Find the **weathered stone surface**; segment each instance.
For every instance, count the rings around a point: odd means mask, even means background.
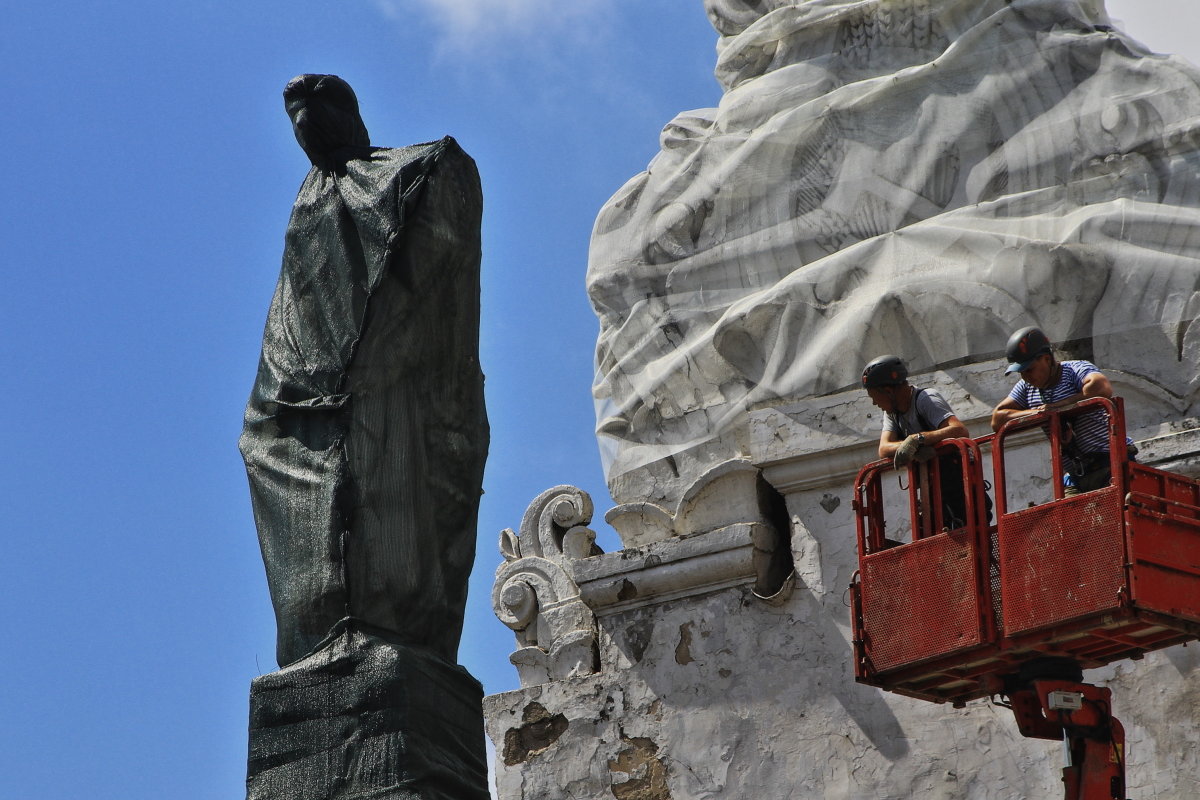
[[[741,522],[575,561],[571,573],[594,617],[599,645],[598,673],[484,698],[489,734],[499,748],[522,730],[535,703],[537,720],[559,719],[554,738],[497,767],[500,800],[637,796],[682,798],[781,797],[862,800],[921,798],[987,800],[1060,796],[1061,746],[1020,737],[1009,710],[976,700],[960,710],[898,696],[854,683],[846,591],[857,566],[852,485],[859,467],[875,458],[877,413],[858,389],[750,414],[750,458],[786,500],[796,589],[775,606],[754,595],[753,522]],[[1113,688],[1115,713],[1128,730],[1128,796],[1187,800],[1199,794],[1200,646],[1190,644],[1085,673],[1086,680]],[[1013,442],[1007,458],[1010,474],[1025,476],[1009,486],[1011,504],[1047,500],[1052,490],[1045,438],[1038,433]],[[944,391],[975,433],[985,433],[988,405],[962,387],[985,390],[1003,379],[999,361],[961,368],[957,382],[946,374],[931,374],[923,384]],[[1145,462],[1200,471],[1200,431],[1165,423],[1139,442]],[[712,507],[749,508],[753,483],[713,482]]]
[[[530,701],[522,711],[522,724],[518,727],[509,729],[505,734],[503,752],[504,763],[509,766],[526,762],[534,755],[551,747],[569,726],[565,716],[561,714],[550,715],[539,703]]]
[[[248,800],[334,800],[338,798],[370,798],[380,800],[487,800],[487,776],[481,715],[482,687],[466,671],[426,650],[395,644],[351,625],[344,628],[317,652],[291,666],[255,679],[251,691]]]
[[[664,129],[660,154],[610,200],[596,220],[587,285],[601,324],[594,391],[610,489],[619,503],[651,502],[669,507],[711,466],[749,454],[748,414],[755,409],[809,402],[853,385],[864,362],[883,352],[899,352],[918,375],[941,371],[959,383],[958,367],[995,358],[1012,329],[1037,323],[1069,352],[1124,375],[1124,392],[1136,389],[1155,421],[1197,416],[1200,324],[1200,72],[1179,59],[1151,55],[1110,25],[1101,0],[706,0],[706,10],[720,33],[716,74],[726,91],[719,108],[682,113]]]

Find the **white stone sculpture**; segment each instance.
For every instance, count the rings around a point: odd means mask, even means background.
[[[862,365],[880,352],[901,352],[914,372],[950,371],[997,357],[1012,329],[1037,323],[1069,353],[1124,375],[1118,390],[1139,395],[1131,407],[1134,435],[1167,419],[1195,417],[1200,403],[1200,133],[1200,71],[1178,58],[1154,55],[1112,26],[1101,0],[704,0],[710,18],[720,34],[716,76],[726,91],[719,107],[683,113],[663,129],[660,154],[609,201],[597,218],[591,248],[587,287],[601,324],[594,395],[609,485],[617,502],[676,503],[690,484],[714,464],[748,455],[748,412],[831,394],[855,384]]]
[[[594,509],[589,495],[578,488],[562,485],[543,492],[529,506],[522,519],[518,533],[506,528],[501,534],[500,551],[506,561],[497,569],[492,598],[493,608],[499,619],[516,632],[518,648],[510,657],[523,686],[531,686],[597,671],[595,614],[584,604],[570,567],[573,562],[597,553],[594,531],[587,528]]]
[[[719,108],[681,114],[663,132],[661,154],[606,205],[594,231],[587,286],[601,321],[595,393],[609,484],[619,505],[606,516],[626,545],[620,552],[562,562],[579,597],[594,614],[599,670],[487,697],[484,711],[498,752],[497,793],[503,800],[769,798],[984,800],[1061,796],[1061,743],[1020,737],[1009,710],[980,699],[956,710],[855,683],[847,589],[857,568],[854,475],[877,454],[879,414],[857,384],[861,365],[880,352],[901,352],[924,385],[939,390],[976,435],[985,433],[990,409],[1007,390],[1002,349],[1011,330],[1037,322],[1070,354],[1095,359],[1127,401],[1128,419],[1146,462],[1194,472],[1200,462],[1200,324],[1200,72],[1177,59],[1152,55],[1109,25],[1101,0],[704,0],[720,36],[717,75],[727,91]],[[1182,800],[1200,796],[1200,654],[1193,644],[1098,669],[1087,680],[1109,686],[1127,733],[1127,796]],[[1053,491],[1040,437],[1006,489],[1021,504]],[[757,589],[768,549],[790,551],[788,586],[772,598]],[[544,519],[548,507],[538,498],[525,520]],[[788,525],[790,549],[768,535]],[[782,495],[786,520],[770,507]]]

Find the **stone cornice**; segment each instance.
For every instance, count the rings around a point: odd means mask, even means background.
[[[876,459],[877,440],[872,440],[816,452],[802,448],[812,446],[805,440],[794,455],[786,455],[777,446],[755,463],[762,469],[764,478],[783,495],[842,484],[853,479],[862,466]],[[1138,440],[1138,462],[1193,476],[1200,475],[1200,427],[1181,430],[1173,430]],[[1011,435],[1012,446],[1021,447],[1044,441],[1038,430],[1028,430]],[[755,412],[759,421],[777,422],[783,411],[769,408],[766,412]],[[987,420],[979,418],[965,422],[976,435],[986,429]]]
[[[752,560],[752,533],[756,523],[741,523],[689,537],[672,539],[574,562],[572,571],[584,602],[599,616],[664,602],[677,597],[694,595],[752,582],[755,576]]]

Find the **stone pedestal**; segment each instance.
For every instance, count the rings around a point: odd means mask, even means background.
[[[281,670],[256,678],[251,685],[247,800],[332,800],[339,798],[382,800],[488,800],[487,773],[481,717],[482,686],[462,668],[421,650],[392,643],[346,624],[317,652]]]

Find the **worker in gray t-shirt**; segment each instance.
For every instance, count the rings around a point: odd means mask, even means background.
[[[933,457],[935,446],[943,440],[969,437],[966,426],[956,417],[947,402],[934,390],[918,389],[909,383],[907,368],[898,356],[884,355],[873,360],[863,369],[862,382],[873,404],[885,413],[878,452],[881,459],[891,458],[897,468],[905,467],[914,460],[923,461]],[[961,465],[955,456],[946,456],[940,460],[941,490],[945,520],[948,527],[959,527],[965,519],[965,502]]]
[[[947,402],[934,390],[918,389],[907,382],[907,370],[902,360],[895,355],[885,355],[872,360],[863,370],[862,381],[874,405],[886,413],[879,448],[879,458],[892,458],[898,468],[905,466],[920,454],[922,460],[932,456],[934,446],[946,439],[969,437],[968,429],[954,414]]]

